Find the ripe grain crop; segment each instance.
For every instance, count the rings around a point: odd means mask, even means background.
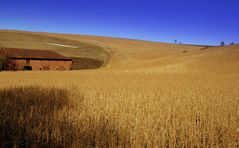
[[[128,147],[238,147],[239,111],[238,107],[239,105],[239,82],[238,75],[225,76],[221,75],[205,75],[202,73],[197,75],[187,74],[173,74],[126,71],[97,70],[95,71],[50,72],[6,72],[0,73],[1,83],[1,89],[12,87],[22,87],[35,86],[48,89],[54,87],[61,89],[64,88],[69,92],[69,100],[75,106],[71,108],[66,108],[68,114],[67,119],[71,124],[75,132],[73,146],[84,147],[117,147],[121,146]]]
[[[59,44],[72,45],[77,46],[66,42],[73,40],[98,46],[106,52],[110,59],[108,65],[103,68],[95,70],[88,70],[60,72],[53,71],[47,72],[40,71],[24,72],[0,72],[0,90],[10,90],[15,97],[24,99],[29,93],[15,93],[15,89],[24,88],[32,95],[44,94],[52,90],[51,88],[67,91],[67,99],[69,104],[58,110],[48,116],[53,123],[64,123],[66,134],[62,133],[54,134],[48,144],[61,144],[61,146],[74,147],[224,147],[239,147],[239,49],[238,45],[222,47],[197,46],[189,45],[181,45],[113,38],[62,34],[44,33],[32,33],[40,36],[30,35],[24,36],[28,39],[22,41],[16,36],[10,36],[11,41],[2,41],[0,44],[9,47],[14,46],[27,48],[34,47],[46,47],[38,37],[49,40],[57,38],[63,38]],[[87,58],[87,56],[98,57],[95,59],[102,59],[100,55],[104,55],[101,51],[87,49],[85,53],[72,50],[60,49],[64,55],[69,56],[77,55],[81,58]],[[36,39],[38,43],[32,42],[29,43],[29,38]],[[1,120],[5,120],[8,116],[2,113]],[[17,102],[13,103],[15,108],[21,108]],[[37,122],[39,117],[45,118],[45,116],[36,115]],[[59,124],[54,129],[60,128],[63,125]],[[12,115],[18,114],[11,110]],[[66,137],[62,142],[60,137]],[[63,95],[56,95],[61,99]],[[41,136],[43,132],[39,132],[38,136]],[[49,96],[45,98],[51,100]],[[68,137],[67,133],[72,133]],[[183,53],[184,49],[188,52]],[[2,38],[6,38],[5,34]],[[52,108],[48,104],[47,107]],[[46,103],[50,101],[45,100]]]
[[[53,88],[45,89],[38,87],[21,87],[15,88],[5,88],[0,90],[0,147],[24,147],[41,146],[39,147],[48,146],[52,147],[61,146],[66,146],[70,144],[74,140],[70,137],[74,136],[74,130],[71,124],[67,120],[67,111],[60,111],[64,109],[68,111],[70,104],[68,98],[68,92],[64,89],[55,89]]]

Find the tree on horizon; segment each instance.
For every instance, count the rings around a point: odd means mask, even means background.
[[[225,46],[225,42],[223,41],[221,41],[221,46]]]

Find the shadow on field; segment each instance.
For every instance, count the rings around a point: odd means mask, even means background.
[[[97,69],[102,67],[104,63],[105,62],[96,59],[86,58],[84,58],[72,57],[73,62],[72,69],[74,70],[89,69]]]
[[[64,108],[69,108],[68,93],[65,89],[57,89],[53,88],[49,89],[45,89],[36,87],[22,87],[20,88],[12,88],[0,90],[0,143],[1,143],[0,147],[58,147],[70,145],[73,141],[73,138],[75,134],[73,126],[68,122],[66,117],[67,113],[59,112]]]
[[[69,118],[71,117],[70,110],[74,107],[69,100],[69,92],[65,89],[48,88],[32,87],[21,87],[19,88],[6,88],[0,90],[0,147],[21,147],[23,148],[38,147],[100,147],[125,146],[129,144],[129,134],[121,134],[122,132],[110,119],[106,119],[104,115],[98,119],[86,115],[81,119],[76,122]],[[78,107],[82,107],[83,110],[85,106],[76,106]],[[76,99],[84,99],[83,97]]]

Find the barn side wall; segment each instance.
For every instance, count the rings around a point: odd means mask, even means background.
[[[26,66],[31,66],[32,68],[32,70],[71,70],[72,68],[72,61],[50,60],[29,60],[29,64],[26,59],[10,59],[9,63],[14,63],[15,67],[16,65],[16,70],[24,70],[22,69]]]
[[[5,59],[6,57],[6,52],[2,49],[0,49],[0,58]]]

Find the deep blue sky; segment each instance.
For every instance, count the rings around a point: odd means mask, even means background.
[[[11,29],[35,31],[54,32],[81,34],[131,38],[165,42],[172,42],[176,39],[184,43],[199,44],[205,44],[216,45],[223,40],[227,43],[232,42],[239,42],[239,0],[0,0],[0,29]]]

